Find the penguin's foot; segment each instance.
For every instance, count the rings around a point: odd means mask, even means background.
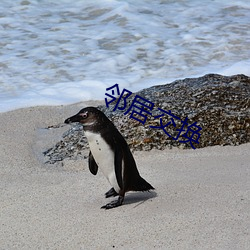
[[[119,194],[113,189],[115,188],[111,188],[108,192],[105,193],[105,196],[106,198],[113,197],[117,196]]]
[[[101,207],[103,209],[109,209],[117,207],[122,205],[124,198],[125,197],[119,196],[118,200],[113,201]]]

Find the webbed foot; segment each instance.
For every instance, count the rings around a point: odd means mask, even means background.
[[[124,198],[125,197],[119,196],[118,200],[113,201],[101,207],[103,209],[109,209],[117,207],[122,205]]]
[[[113,197],[117,196],[119,194],[113,189],[115,188],[111,188],[108,192],[105,193],[105,196],[106,198]]]

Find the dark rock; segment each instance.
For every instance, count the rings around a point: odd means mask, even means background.
[[[182,136],[185,132],[181,133],[178,141],[171,138],[161,129],[150,128],[149,126],[159,126],[160,118],[154,120],[154,116],[161,114],[158,108],[169,111],[182,120],[174,119],[176,126],[170,125],[166,127],[166,131],[175,138],[178,134],[177,128],[180,129],[185,118],[188,117],[188,126],[196,122],[202,129],[199,133],[201,134],[198,143],[192,142],[195,148],[218,145],[238,145],[244,143],[250,142],[250,78],[244,75],[237,75],[229,77],[212,74],[197,78],[189,78],[182,80],[178,80],[170,84],[155,86],[145,89],[133,94],[128,99],[127,108],[124,112],[119,110],[113,111],[116,103],[112,103],[107,109],[105,105],[98,107],[111,119],[125,138],[132,150],[144,150],[172,148],[172,147],[187,148],[191,148],[191,144],[178,142],[187,140]],[[81,126],[76,125],[64,134],[62,141],[58,142],[54,147],[43,153],[48,157],[51,163],[67,158],[87,157],[82,155],[83,149],[88,148]],[[145,125],[129,117],[131,112],[126,115],[123,114],[127,110],[136,94],[155,104],[152,115],[148,115]],[[162,119],[164,125],[170,121],[170,116],[165,115]]]

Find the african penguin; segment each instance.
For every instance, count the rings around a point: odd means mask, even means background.
[[[107,209],[113,208],[122,205],[126,191],[147,191],[154,188],[140,176],[135,161],[126,141],[110,120],[106,116],[103,112],[94,107],[86,107],[75,115],[65,120],[67,124],[75,122],[81,123],[89,144],[90,150],[88,163],[90,171],[93,175],[97,175],[98,168],[100,168],[112,187],[109,191],[105,193],[106,198],[119,195],[118,199],[101,207]]]

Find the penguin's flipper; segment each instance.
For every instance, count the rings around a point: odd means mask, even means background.
[[[117,181],[118,184],[121,190],[123,190],[123,186],[122,173],[122,149],[120,147],[116,146],[115,149],[114,166],[115,164],[115,173]]]
[[[106,198],[113,197],[117,196],[118,194],[113,187],[109,190],[109,191],[105,193],[105,196]]]
[[[88,158],[89,168],[90,172],[94,175],[96,175],[98,170],[98,165],[97,165],[93,156],[90,150],[89,155],[89,160]]]

